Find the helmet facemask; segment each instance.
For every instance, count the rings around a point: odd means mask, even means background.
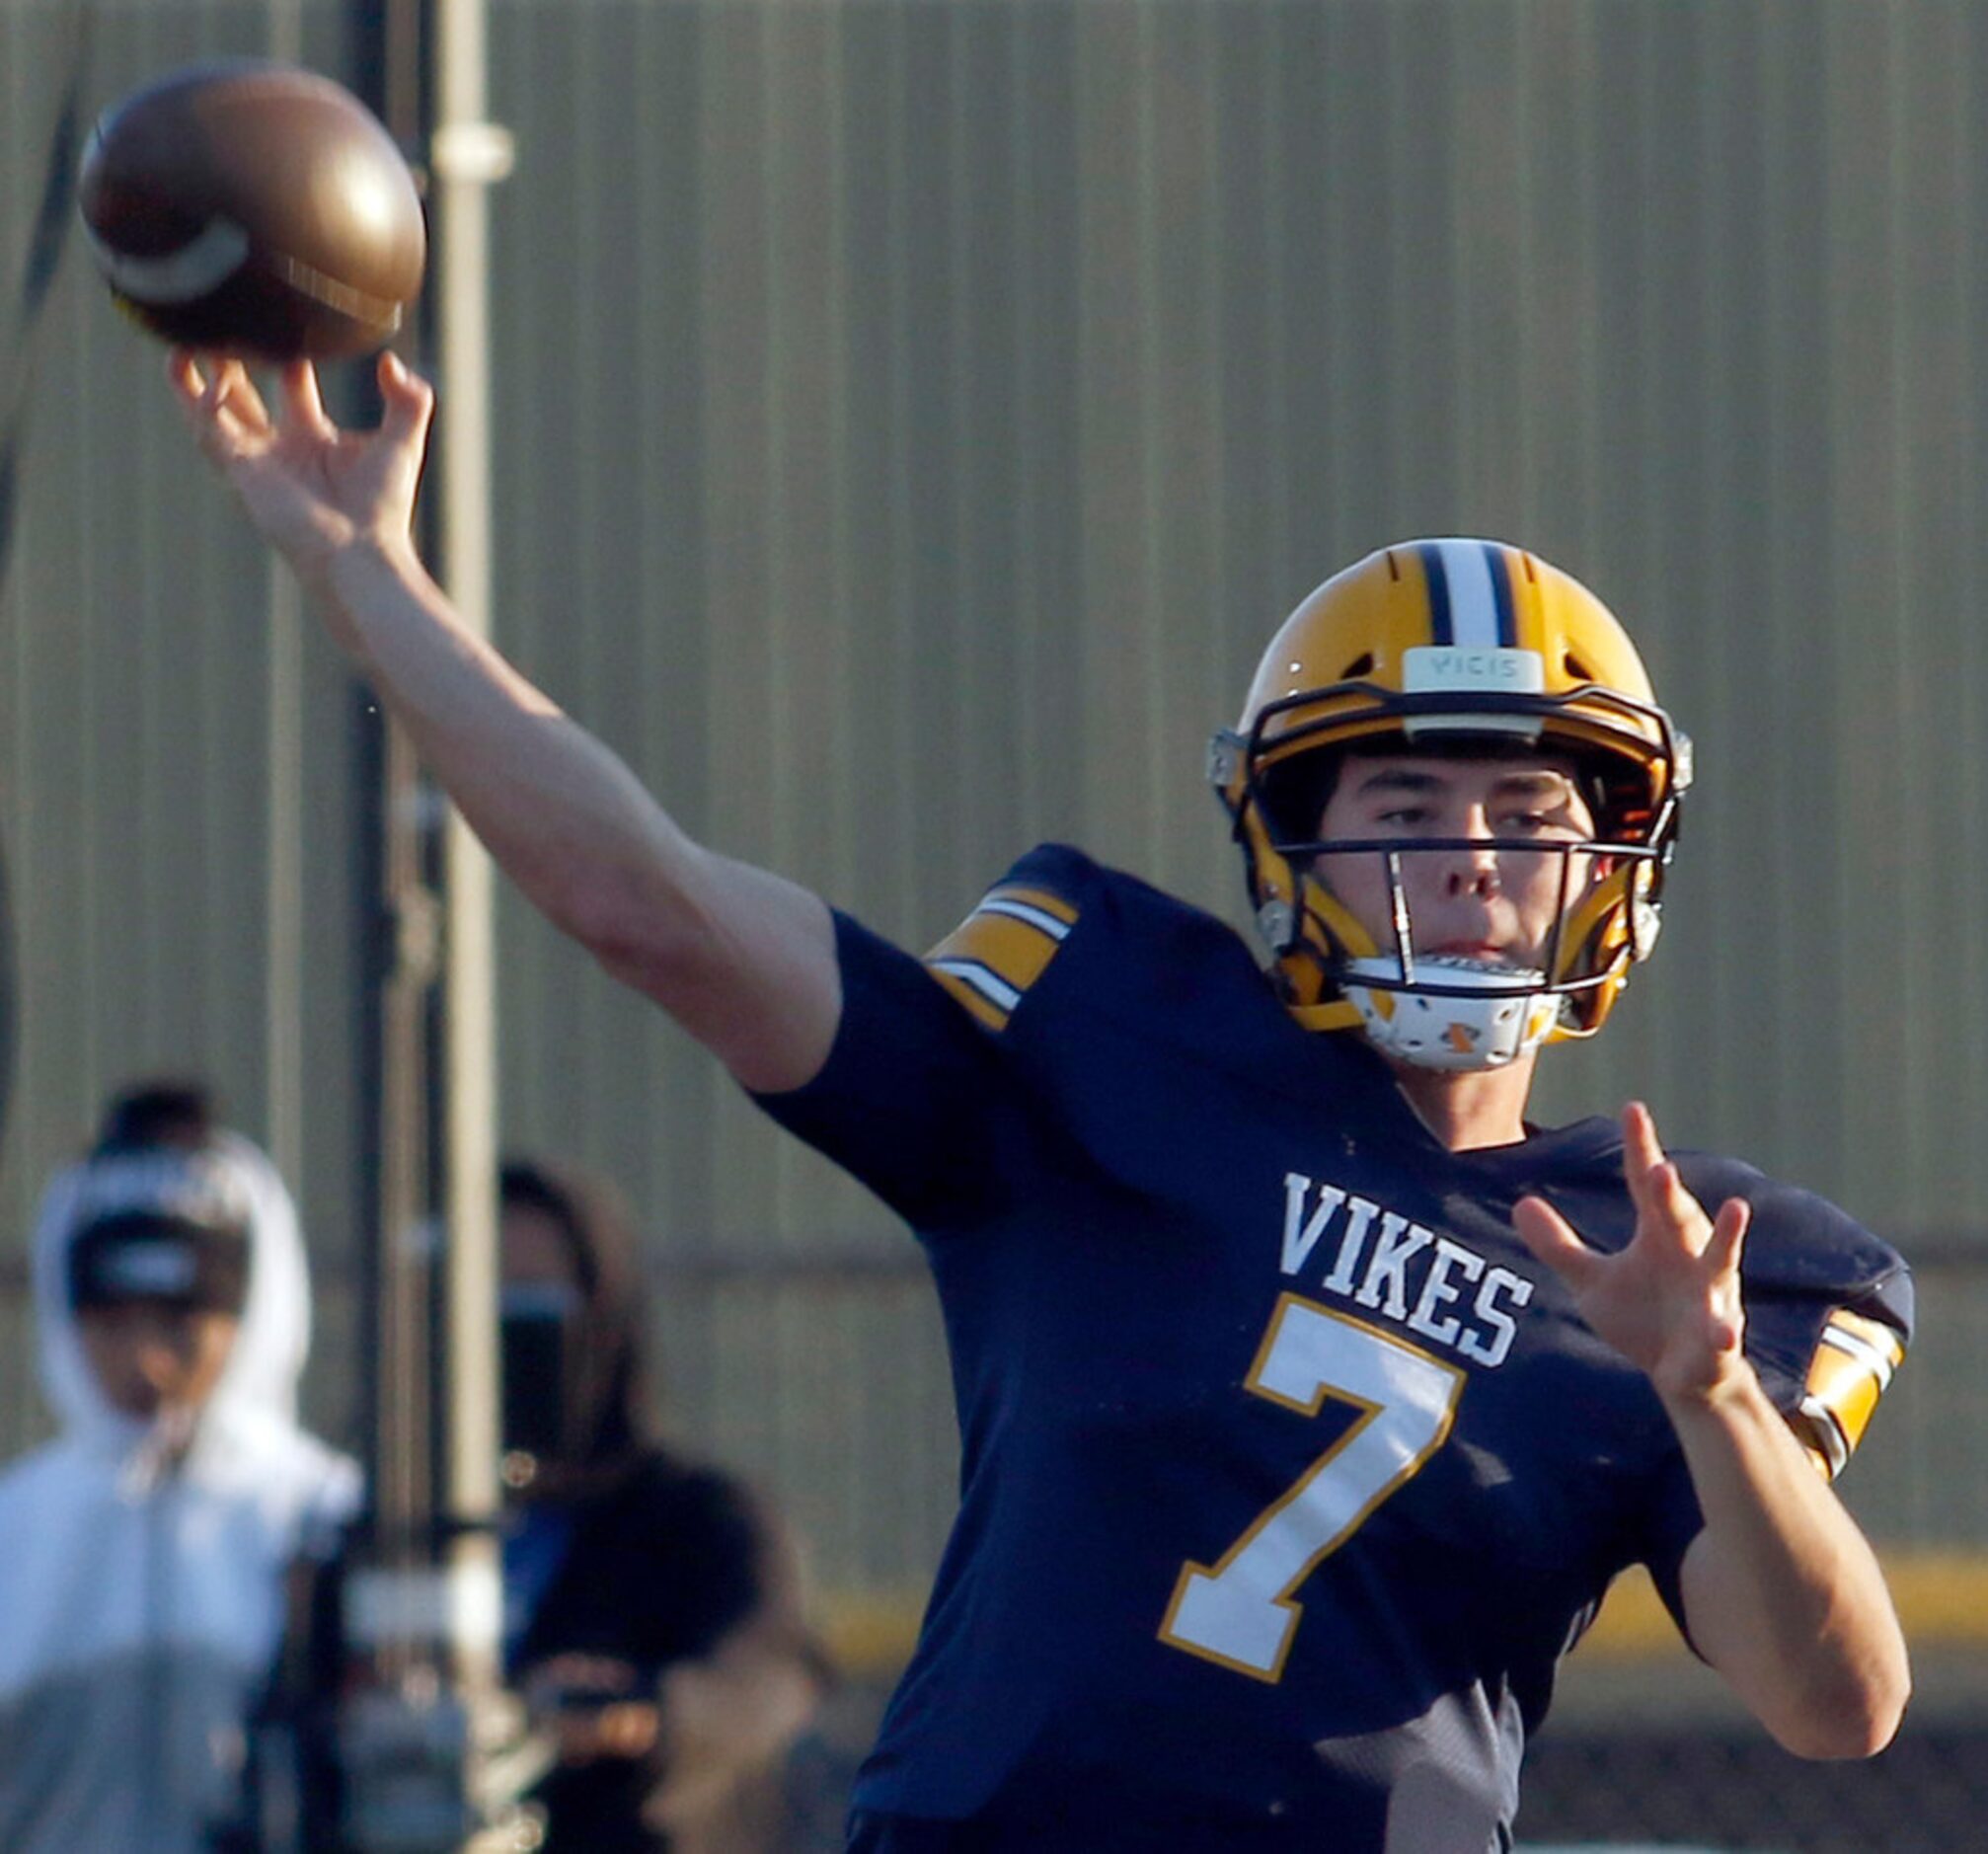
[[[1369,1042],[1389,1056],[1447,1071],[1506,1067],[1557,1035],[1581,1036],[1591,994],[1620,981],[1628,964],[1648,954],[1658,923],[1654,907],[1625,907],[1655,853],[1648,848],[1595,837],[1497,844],[1476,838],[1310,838],[1279,843],[1285,864],[1295,870],[1313,939],[1337,950],[1329,968],[1333,984],[1356,1012]],[[1479,856],[1491,847],[1504,857],[1541,859],[1553,893],[1551,919],[1534,964],[1522,965],[1428,949],[1432,933],[1417,934],[1413,872],[1417,858]],[[1374,866],[1386,901],[1389,932],[1378,944],[1336,890],[1333,879],[1360,858]],[[1619,920],[1630,928],[1618,942],[1612,930]]]

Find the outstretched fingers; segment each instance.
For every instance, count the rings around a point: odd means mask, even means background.
[[[1710,1272],[1719,1328],[1715,1340],[1722,1351],[1737,1351],[1742,1342],[1744,1318],[1739,1281],[1740,1255],[1750,1222],[1751,1206],[1745,1199],[1734,1197],[1723,1201],[1715,1219],[1703,1258]]]
[[[314,436],[328,440],[337,436],[337,429],[324,409],[315,365],[308,360],[296,360],[285,365],[280,376],[285,417],[288,422],[310,431]]]
[[[1731,1197],[1722,1203],[1714,1222],[1704,1255],[1705,1261],[1715,1274],[1720,1275],[1735,1274],[1738,1270],[1743,1243],[1750,1224],[1751,1206],[1745,1198]]]
[[[169,357],[168,374],[196,438],[209,456],[222,463],[248,445],[272,436],[273,426],[268,412],[242,362],[229,357],[211,363],[212,373],[204,372],[200,358],[187,349],[175,349]]]
[[[168,354],[166,365],[168,379],[184,407],[197,402],[206,388],[195,356],[191,350],[182,348],[174,348]]]
[[[1653,1117],[1646,1105],[1640,1101],[1632,1101],[1624,1109],[1621,1121],[1624,1141],[1624,1171],[1626,1184],[1640,1215],[1646,1215],[1658,1207],[1657,1176],[1667,1165],[1666,1156],[1656,1132]]]
[[[1639,1168],[1645,1171],[1663,1162],[1665,1155],[1655,1127],[1653,1115],[1646,1104],[1639,1100],[1633,1100],[1625,1105],[1621,1119],[1627,1157]]]
[[[398,444],[419,447],[423,441],[434,408],[434,391],[428,382],[411,369],[390,349],[381,356],[375,373],[383,404],[383,430]]]
[[[1623,1115],[1625,1181],[1641,1226],[1659,1224],[1672,1231],[1691,1254],[1701,1253],[1708,1233],[1704,1210],[1684,1185],[1677,1167],[1667,1158],[1656,1132],[1652,1114],[1643,1102],[1630,1102]]]
[[[1592,1282],[1605,1262],[1597,1252],[1591,1249],[1554,1205],[1537,1196],[1527,1196],[1514,1204],[1512,1219],[1515,1232],[1536,1260],[1553,1270],[1576,1295]]]

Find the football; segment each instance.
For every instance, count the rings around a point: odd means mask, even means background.
[[[323,75],[281,64],[230,60],[183,67],[143,87],[106,111],[87,142],[78,185],[78,205],[92,249],[115,298],[145,329],[173,344],[264,362],[333,358],[364,353],[391,341],[421,286],[427,252],[421,193],[410,168],[383,124],[350,93]]]

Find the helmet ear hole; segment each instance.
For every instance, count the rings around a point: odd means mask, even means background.
[[[1566,673],[1575,681],[1584,683],[1599,680],[1582,660],[1571,652],[1564,653],[1563,660]]]
[[[1374,673],[1375,659],[1371,653],[1364,653],[1346,665],[1339,673],[1339,680],[1346,681],[1356,680]]]

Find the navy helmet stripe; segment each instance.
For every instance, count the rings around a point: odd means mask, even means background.
[[[1424,571],[1431,615],[1431,644],[1446,646],[1455,644],[1447,573],[1440,543],[1422,543],[1417,549]]]
[[[1518,641],[1511,575],[1514,569],[1514,561],[1508,549],[1487,542],[1486,550],[1494,602],[1498,645],[1505,648],[1516,648]]]

